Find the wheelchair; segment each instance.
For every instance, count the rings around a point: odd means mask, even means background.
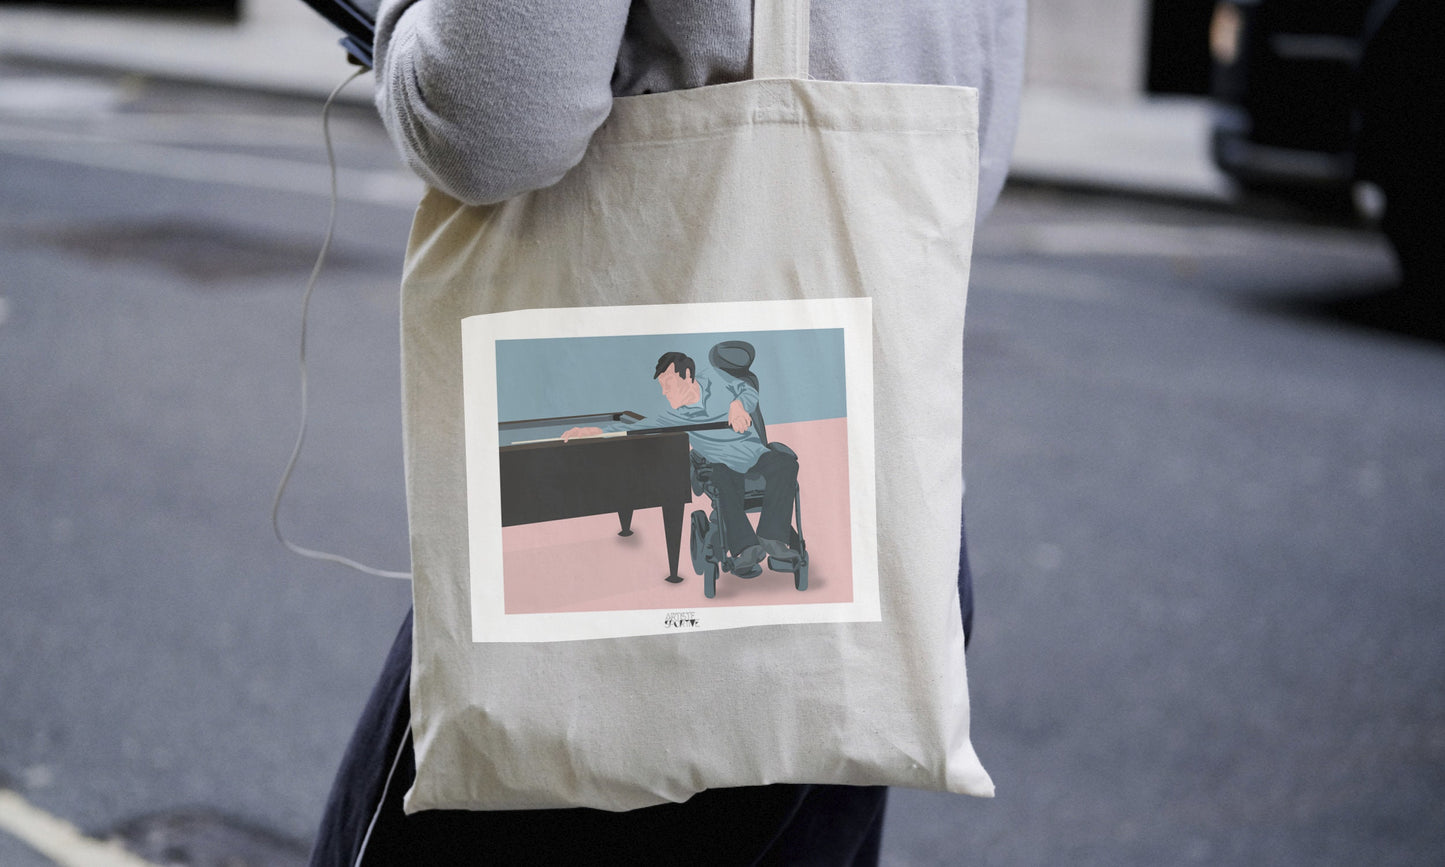
[[[697,509],[691,513],[690,550],[694,570],[704,579],[704,595],[710,599],[715,597],[717,580],[723,571],[741,578],[754,578],[762,573],[762,563],[740,566],[727,551],[727,531],[718,507],[719,492],[713,481],[713,465],[694,450],[690,454],[690,477],[694,495],[707,495],[711,504],[711,514]],[[790,557],[766,557],[769,568],[776,572],[792,572],[797,591],[807,590],[809,557],[802,534],[801,495],[799,490],[793,502],[793,521],[787,542]],[[718,343],[709,353],[709,360],[714,368],[742,380],[757,390],[759,381],[750,368],[755,356],[754,346],[744,341],[735,340]],[[761,512],[766,482],[760,473],[750,473],[744,478],[744,514]],[[784,444],[769,442],[760,405],[752,413],[753,427],[766,447],[797,460],[797,455]]]

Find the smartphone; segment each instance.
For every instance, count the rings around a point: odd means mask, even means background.
[[[377,12],[380,0],[303,0],[312,8],[341,30],[344,34],[340,42],[353,62],[369,69],[373,66],[372,50]]]

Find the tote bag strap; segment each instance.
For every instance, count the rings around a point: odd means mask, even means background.
[[[809,0],[754,0],[753,21],[753,79],[782,78],[806,79],[808,75],[809,51]]]

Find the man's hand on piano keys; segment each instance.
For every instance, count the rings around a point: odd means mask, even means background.
[[[561,439],[565,442],[575,437],[591,437],[603,435],[604,431],[600,428],[594,427],[573,427],[562,434]]]

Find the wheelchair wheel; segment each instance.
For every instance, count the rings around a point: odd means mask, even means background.
[[[715,597],[716,591],[716,582],[719,572],[719,568],[717,564],[713,563],[707,563],[705,571],[702,572],[704,579],[704,593],[706,598],[711,599]]]
[[[707,537],[709,532],[709,521],[706,514],[701,510],[695,510],[691,516],[690,551],[693,567],[696,573],[700,575],[705,574],[709,566]]]

